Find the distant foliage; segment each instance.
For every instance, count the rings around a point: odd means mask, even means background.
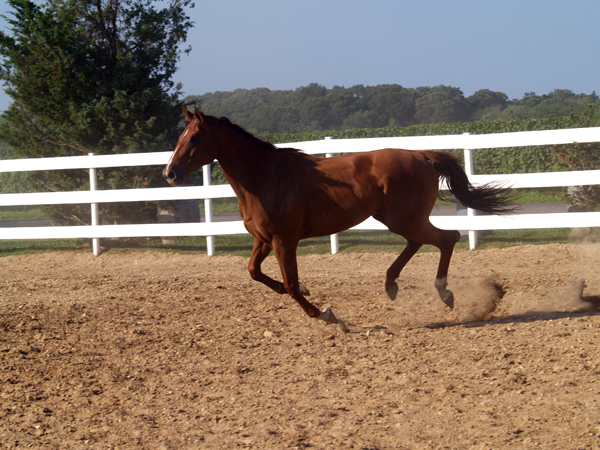
[[[521,99],[509,100],[506,94],[485,89],[476,92],[467,98],[459,88],[443,85],[432,87],[406,88],[396,84],[371,86],[358,85],[348,88],[337,86],[329,89],[315,83],[294,90],[238,89],[232,92],[218,92],[186,97],[185,104],[199,106],[206,113],[218,116],[225,116],[255,134],[274,134],[371,128],[404,127],[418,125],[479,121],[487,122],[500,120],[505,121],[563,117],[572,114],[582,114],[589,103],[600,107],[600,98],[595,94],[575,94],[569,90],[556,90],[546,95],[539,96],[534,93],[528,93]]]
[[[600,170],[600,143],[576,143],[552,148],[552,152],[558,161],[558,166],[563,170]],[[584,211],[593,211],[600,210],[600,185],[588,185],[586,186],[576,186],[567,190],[566,195],[566,199],[569,203],[578,207]],[[595,108],[591,105],[577,118],[580,127],[598,126],[597,116],[594,114]]]

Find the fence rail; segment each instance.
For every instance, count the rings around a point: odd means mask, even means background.
[[[0,206],[70,204],[91,204],[91,226],[68,226],[0,228],[0,239],[31,239],[90,238],[94,240],[94,253],[99,254],[98,239],[122,237],[184,236],[206,236],[208,240],[208,254],[215,252],[212,236],[247,233],[241,221],[212,223],[211,199],[236,197],[230,185],[210,185],[209,165],[204,168],[204,179],[208,181],[205,186],[110,190],[96,190],[96,168],[165,165],[172,152],[136,154],[23,159],[0,161],[0,172],[12,172],[45,170],[88,169],[90,173],[90,191],[0,194]],[[465,153],[465,169],[471,182],[476,185],[494,181],[501,181],[518,188],[552,187],[600,184],[600,170],[525,174],[473,175],[473,150],[560,144],[600,142],[600,127],[588,128],[477,135],[466,134],[461,135],[356,139],[324,140],[279,144],[278,147],[293,147],[311,154],[327,154],[361,152],[384,148],[426,149],[439,150],[462,149]],[[100,225],[97,216],[97,204],[108,202],[205,199],[207,222],[193,223],[116,225]],[[431,216],[432,223],[439,228],[469,230],[470,248],[476,248],[476,230],[580,227],[600,227],[600,212],[590,212],[555,214],[514,214],[503,216],[479,216],[469,209],[466,216]],[[353,228],[364,230],[386,229],[384,225],[371,218]],[[332,236],[332,253],[337,252],[337,237]]]

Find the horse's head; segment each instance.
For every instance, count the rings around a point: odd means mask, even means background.
[[[209,131],[208,120],[196,107],[193,116],[184,105],[183,111],[189,123],[179,138],[177,145],[167,165],[163,171],[163,175],[170,184],[174,186],[183,185],[184,177],[216,159],[216,144],[213,134]]]

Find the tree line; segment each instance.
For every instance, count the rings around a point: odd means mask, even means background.
[[[266,88],[242,89],[226,92],[221,91],[185,97],[184,104],[189,106],[196,105],[208,114],[228,117],[234,122],[254,133],[289,133],[360,128],[374,128],[488,120],[506,120],[557,117],[583,113],[589,104],[600,107],[600,99],[596,93],[578,94],[566,89],[557,89],[547,94],[526,93],[521,99],[510,100],[505,93],[482,88],[467,98],[460,88],[442,85],[431,87],[406,88],[397,84],[370,86],[357,85],[348,88],[336,86],[330,89],[316,83],[293,90],[270,90]]]

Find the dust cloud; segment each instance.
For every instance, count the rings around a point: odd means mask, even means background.
[[[456,313],[460,322],[468,322],[479,321],[487,319],[490,315],[494,311],[504,295],[502,288],[490,278],[475,278],[477,277],[457,281],[455,288],[455,295],[461,300],[456,306]]]

